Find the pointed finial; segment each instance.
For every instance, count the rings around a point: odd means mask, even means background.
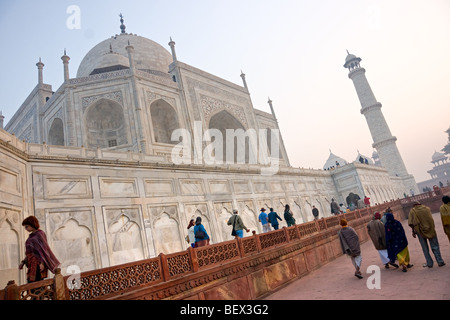
[[[64,48],[64,55],[68,55],[66,53],[66,48]]]
[[[121,26],[120,25],[121,33],[123,34],[127,32],[125,32],[126,26],[124,24],[124,19],[123,19],[124,17],[121,12],[119,15],[119,16],[121,19],[120,18]]]
[[[350,54],[347,48],[346,50],[348,55],[349,54]]]

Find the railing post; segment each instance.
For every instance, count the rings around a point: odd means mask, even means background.
[[[257,236],[256,231],[253,230],[252,232],[254,237],[255,237],[256,244],[257,248],[257,252],[261,252],[262,249],[260,239],[258,235]]]
[[[66,285],[66,283],[62,274],[61,273],[61,269],[57,268],[55,272],[54,281],[55,299],[58,300],[68,300],[68,291]]]
[[[300,231],[300,224],[295,224],[294,226],[298,235],[299,239],[302,239],[302,235]]]
[[[284,226],[282,229],[283,229],[287,242],[288,243],[290,242],[289,231],[288,233],[288,228]]]
[[[160,253],[159,255],[161,266],[161,272],[163,281],[168,281],[170,277],[170,273],[169,272],[167,258],[165,254],[164,253]]]
[[[16,285],[14,280],[10,280],[5,288],[5,300],[19,300],[19,295],[18,286]]]
[[[242,240],[239,236],[235,236],[235,240],[237,241],[237,245],[240,257],[243,258],[245,256],[245,252]]]
[[[196,272],[199,270],[198,260],[194,249],[192,246],[189,246],[188,251],[190,258],[193,272],[195,273]]]

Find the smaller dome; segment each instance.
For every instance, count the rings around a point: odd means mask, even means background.
[[[352,60],[357,59],[357,58],[356,56],[352,54],[348,54],[345,60],[345,62],[348,62]]]
[[[371,157],[366,156],[358,152],[358,154],[355,160],[356,162],[365,163],[367,159],[367,164],[373,165],[374,163],[374,162]],[[371,155],[375,158],[374,156],[375,154],[377,158],[378,156],[378,154],[374,151],[373,155]]]
[[[352,62],[354,62],[359,65],[359,63],[362,59],[352,54],[348,53],[347,58],[346,56],[344,67],[347,68],[351,65]]]
[[[337,156],[330,151],[330,155],[323,167],[324,170],[335,169],[336,169],[337,166],[342,166],[348,164],[348,162],[342,158],[338,156]]]
[[[432,158],[432,162],[442,161],[447,160],[447,156],[443,153],[439,152],[436,151],[433,155]]]

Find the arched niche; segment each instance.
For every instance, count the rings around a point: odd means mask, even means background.
[[[246,130],[244,126],[231,114],[227,110],[222,110],[211,117],[209,124],[209,129],[216,129],[220,131],[222,135],[223,157],[222,159],[215,159],[217,160],[221,160],[225,163],[249,163],[250,147],[250,142],[249,137],[245,136],[243,140],[242,135]],[[235,137],[227,139],[227,129],[235,130],[236,136],[240,136],[241,138]],[[233,144],[227,148],[227,142]],[[246,150],[243,152],[238,152],[241,150]]]
[[[52,123],[49,130],[47,143],[51,145],[56,145],[65,146],[64,135],[63,121],[59,118],[55,118],[52,122]]]
[[[266,128],[267,150],[269,155],[273,158],[275,158],[282,159],[281,148],[280,136],[279,131],[277,131],[271,128]],[[278,153],[274,152],[272,154],[272,148],[274,147],[278,147]]]
[[[112,265],[117,265],[144,259],[144,251],[141,236],[141,231],[139,225],[133,221],[126,215],[121,215],[118,219],[111,223],[108,229],[108,235],[110,243],[110,256]]]
[[[181,244],[181,237],[179,231],[178,222],[170,217],[165,211],[155,223],[154,227],[155,231],[155,237],[157,250],[157,254],[162,253],[167,254],[181,251],[185,249]]]
[[[85,115],[85,119],[87,138],[87,145],[91,148],[109,148],[128,144],[126,125],[123,108],[119,103],[108,99],[100,99],[87,108]]]
[[[257,221],[256,215],[254,211],[246,205],[245,205],[243,209],[239,214],[240,214],[244,224],[249,230],[250,228],[250,232],[248,233],[244,231],[244,237],[252,235],[252,231],[257,231],[259,234],[262,230],[261,224]]]
[[[162,99],[158,99],[151,104],[150,109],[154,138],[156,143],[175,144],[179,141],[171,141],[172,132],[180,127],[177,114],[174,108],[168,103]]]
[[[18,265],[23,257],[19,256],[20,252],[19,247],[19,236],[17,232],[14,228],[12,224],[6,219],[1,219],[2,217],[0,215],[0,279],[6,283],[8,281],[13,279],[18,282],[19,278],[19,274]],[[5,209],[0,208],[0,211],[5,211]]]
[[[92,234],[88,227],[80,225],[75,219],[69,219],[53,233],[53,240],[54,252],[56,256],[61,262],[63,267],[67,267],[72,265],[76,265],[80,267],[80,270],[85,271],[96,269]]]

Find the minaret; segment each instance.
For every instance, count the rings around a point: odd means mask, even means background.
[[[41,85],[43,84],[43,71],[44,63],[42,63],[41,58],[39,58],[39,62],[35,65],[38,67],[38,84]]]
[[[170,42],[168,43],[171,49],[173,60],[174,63],[175,61],[176,63],[177,59],[175,48],[175,43],[172,39],[172,37],[170,37]]]
[[[242,79],[244,87],[248,90],[248,88],[246,80],[246,76],[242,71],[241,69],[241,75],[240,75]]]
[[[391,134],[391,132],[381,110],[382,104],[377,101],[367,80],[365,74],[365,69],[360,66],[361,58],[347,52],[348,54],[344,65],[349,71],[349,78],[353,81],[361,106],[361,112],[365,117],[371,133],[373,141],[373,146],[377,151],[381,163],[391,176],[396,176],[402,178],[404,186],[407,190],[402,191],[408,193],[412,192],[417,193],[418,189],[413,176],[408,173],[396,144],[397,138]]]
[[[69,80],[69,66],[68,68],[70,58],[66,53],[66,49],[64,49],[64,54],[61,58],[62,62],[63,60],[64,70],[64,80],[65,82]]]
[[[3,129],[4,127],[4,119],[5,117],[3,115],[1,110],[0,112],[0,129]]]
[[[280,137],[279,146],[280,158],[284,159],[288,168],[290,165],[290,164],[286,149],[284,143],[279,126],[278,121],[275,114],[272,101],[269,96],[267,104],[268,102],[272,114],[276,124],[276,128],[279,132],[279,139]]]

